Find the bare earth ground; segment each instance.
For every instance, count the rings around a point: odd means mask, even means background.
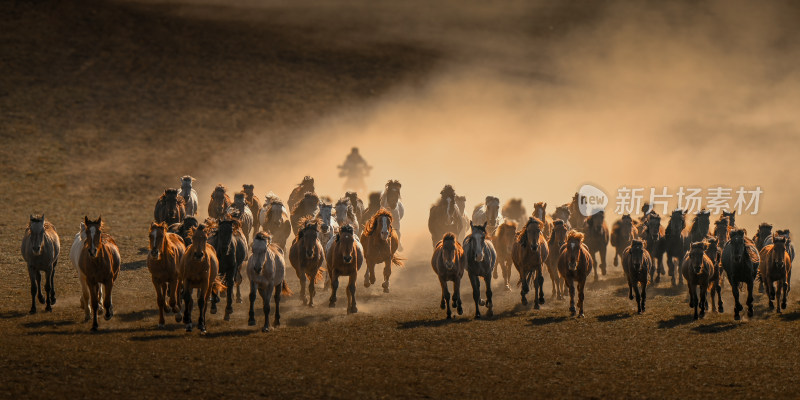
[[[158,331],[153,290],[141,251],[155,196],[185,170],[199,174],[222,165],[225,155],[235,154],[237,141],[246,139],[246,127],[265,123],[287,132],[344,105],[359,105],[397,85],[416,85],[447,55],[434,44],[396,40],[355,40],[370,24],[351,14],[336,26],[338,13],[331,7],[253,9],[199,6],[201,17],[183,16],[174,5],[87,2],[17,2],[0,3],[2,57],[0,61],[0,162],[2,166],[0,240],[0,398],[166,398],[170,397],[409,398],[509,398],[568,397],[591,398],[797,398],[800,306],[793,297],[783,317],[767,312],[763,296],[756,296],[756,316],[750,320],[733,322],[731,296],[726,285],[726,313],[693,323],[683,292],[663,283],[650,290],[647,313],[639,316],[626,296],[620,269],[611,267],[609,275],[588,286],[586,319],[570,318],[564,301],[548,300],[541,311],[518,307],[519,297],[495,284],[495,318],[476,321],[468,283],[464,281],[465,314],[450,323],[438,307],[439,290],[424,254],[412,254],[407,267],[394,273],[391,295],[358,285],[359,315],[345,316],[341,291],[339,308],[326,308],[327,291],[317,294],[317,309],[303,308],[297,295],[282,304],[283,326],[267,334],[246,325],[246,304],[237,304],[230,323],[210,315],[209,335],[187,334],[178,323]],[[78,307],[78,277],[66,257],[80,218],[102,212],[121,248],[124,265],[113,294],[117,315],[110,321],[100,321],[100,333],[90,334]],[[56,280],[58,301],[52,313],[26,314],[30,303],[28,279],[18,248],[28,213],[44,210],[63,238]],[[577,6],[547,9],[542,18],[559,27],[592,19],[592,11]],[[164,142],[178,141],[185,152],[163,153]],[[275,146],[289,146],[294,138],[275,134]],[[291,268],[288,281],[296,292],[299,287]],[[527,33],[547,37],[554,34],[533,29]]]

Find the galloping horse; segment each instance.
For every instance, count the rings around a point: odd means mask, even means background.
[[[461,212],[456,204],[456,195],[452,185],[446,185],[440,193],[441,197],[437,201],[430,209],[428,223],[428,227],[431,237],[433,245],[436,245],[446,232],[451,232],[458,235],[461,231],[463,227],[463,221],[461,218]]]
[[[401,232],[400,228],[402,219],[404,215],[404,208],[401,199],[400,190],[402,186],[398,180],[389,180],[380,195],[379,202],[379,207],[373,210],[371,206],[368,213],[367,211],[360,221],[368,221],[381,208],[385,208],[391,212],[393,218],[392,221],[392,226],[394,230],[398,234],[398,238],[401,238]],[[372,198],[370,197],[370,204],[372,204]]]
[[[185,212],[186,216],[196,216],[198,209],[198,198],[197,193],[192,186],[193,182],[197,181],[192,177],[187,175],[180,178],[181,185],[180,196],[183,197],[185,205]]]
[[[635,239],[637,235],[636,227],[630,214],[624,214],[621,218],[614,223],[611,230],[610,239],[610,243],[615,249],[615,253],[613,261],[613,266],[618,266],[618,259],[621,255],[631,244],[633,239]]]
[[[693,218],[692,224],[689,230],[689,240],[691,243],[703,241],[709,235],[710,225],[710,212],[704,209],[703,210],[698,211]],[[724,248],[721,245],[720,248]]]
[[[723,302],[721,296],[724,273],[721,263],[721,254],[720,247],[716,238],[709,236],[705,241],[705,253],[712,262],[713,266],[712,274],[709,279],[709,287],[712,311],[724,312]],[[718,302],[714,304],[714,298],[716,294]]]
[[[554,221],[558,219],[562,220],[565,226],[568,230],[572,229],[569,222],[571,214],[569,204],[563,204],[565,205],[558,206],[554,212],[551,216]]]
[[[566,242],[568,230],[568,222],[559,219],[555,219],[554,224],[553,233],[548,241],[548,257],[546,262],[552,285],[552,293],[551,297],[556,296],[558,300],[562,300],[566,293],[565,282],[558,269],[558,261],[560,254],[560,249]]]
[[[193,216],[188,216],[180,223],[173,224],[169,226],[168,231],[177,235],[180,236],[185,246],[189,246],[191,243],[192,229],[196,229],[199,225],[198,220]]]
[[[531,282],[533,283],[534,289],[534,309],[540,309],[539,305],[544,303],[542,267],[549,255],[549,249],[544,236],[541,231],[542,221],[534,217],[530,217],[523,229],[519,232],[513,245],[512,255],[515,266],[520,276],[521,290],[521,301],[524,306],[528,304],[526,296],[530,289]]]
[[[253,217],[253,221],[259,221],[260,202],[258,198],[254,193],[254,185],[250,184],[243,184],[243,189],[241,193],[243,193],[245,198],[244,201],[247,205],[250,210]],[[253,234],[254,238],[258,230],[259,225],[254,228]]]
[[[501,211],[502,218],[513,221],[517,224],[524,222],[528,216],[527,212],[525,208],[522,204],[522,199],[512,198],[507,201],[504,205]]]
[[[368,201],[368,205],[364,213],[363,217],[363,221],[368,221],[382,208],[381,203],[381,192],[373,192],[369,194]]]
[[[102,218],[92,221],[85,217],[84,222],[86,229],[87,239],[79,259],[79,265],[89,288],[92,311],[92,331],[96,331],[98,327],[97,321],[99,284],[104,286],[104,299],[105,319],[110,320],[113,316],[112,293],[113,285],[120,271],[121,261],[119,250],[112,237],[103,232]]]
[[[160,196],[156,203],[154,210],[154,220],[157,222],[165,222],[169,225],[182,222],[182,221],[186,215],[184,198],[178,194],[178,189],[169,188],[171,189],[165,189],[164,193]]]
[[[366,210],[362,199],[359,198],[357,192],[347,191],[344,197],[348,199],[353,209],[353,212],[355,216],[355,220],[362,224],[364,220],[364,214]],[[363,226],[354,226],[356,234],[360,234],[360,229],[363,229]]]
[[[82,289],[82,293],[80,301],[80,306],[85,312],[85,317],[84,322],[89,320],[91,316],[90,293],[88,285],[79,265],[80,257],[83,248],[87,237],[85,223],[81,222],[79,231],[75,236],[69,252],[69,258],[71,263],[77,272]],[[100,293],[94,293],[98,298],[98,302],[103,297],[101,288]],[[102,305],[98,304],[99,309],[98,312],[102,313],[103,311]]]
[[[391,225],[392,219],[391,213],[388,210],[382,209],[377,213],[366,224],[361,236],[361,243],[364,248],[365,258],[367,266],[364,282],[365,287],[368,287],[376,281],[374,269],[376,264],[380,263],[384,263],[384,281],[382,285],[385,293],[389,293],[389,281],[392,265],[399,266],[403,266],[403,260],[396,254],[399,244],[399,238]]]
[[[739,300],[739,289],[740,283],[746,284],[748,293],[746,303],[748,307],[748,317],[752,317],[753,313],[753,283],[759,267],[760,258],[757,250],[752,242],[746,237],[744,229],[737,229],[730,232],[730,239],[724,248],[722,254],[722,264],[732,288],[733,295],[735,302],[734,317],[737,321],[741,318],[739,313],[743,308]]]
[[[26,263],[31,285],[30,291],[32,302],[30,314],[36,314],[36,300],[46,304],[45,311],[52,311],[52,306],[56,301],[54,283],[54,277],[60,251],[60,240],[54,226],[42,216],[29,216],[29,222],[22,239],[21,250],[22,256]],[[45,286],[46,298],[41,294],[41,272],[45,272]]]
[[[597,264],[594,254],[599,252],[600,258],[599,267],[604,277],[607,273],[606,268],[606,253],[609,240],[609,231],[604,219],[604,211],[601,210],[596,212],[592,216],[587,217],[583,226],[583,231],[585,235],[585,243],[589,251],[595,266],[594,271],[594,280],[598,281]]]
[[[318,217],[321,222],[321,228],[320,241],[324,245],[335,236],[339,229],[339,225],[333,213],[333,206],[328,203],[321,203],[319,206],[319,210]]]
[[[359,230],[359,221],[356,214],[354,206],[348,198],[345,197],[338,200],[335,206],[335,214],[336,220],[339,226],[343,226],[347,224],[351,225],[357,233]]]
[[[186,250],[183,240],[176,234],[168,232],[166,224],[153,222],[150,227],[149,234],[149,251],[147,259],[147,267],[151,274],[153,284],[156,291],[159,314],[158,328],[163,328],[165,324],[164,313],[171,311],[176,313],[176,320],[180,320],[180,309],[177,294],[179,282],[178,275],[178,265]],[[167,295],[169,299],[169,309],[166,303]]]
[[[473,299],[475,303],[475,318],[480,320],[481,316],[479,307],[483,305],[487,307],[486,316],[493,317],[493,307],[491,281],[492,277],[492,271],[495,265],[497,256],[493,245],[491,241],[487,240],[486,223],[479,225],[474,225],[470,223],[470,233],[465,238],[462,246],[466,260],[466,269],[469,277],[473,292]],[[486,298],[485,302],[481,299],[480,292],[480,278],[484,278]]]
[[[646,249],[653,260],[653,267],[650,271],[650,277],[652,282],[656,283],[660,282],[660,277],[664,272],[662,257],[663,253],[663,239],[665,234],[665,230],[661,223],[661,218],[656,212],[650,212],[644,223],[644,227],[639,236],[645,241]]]
[[[580,199],[580,194],[576,192],[568,206],[570,213],[569,222],[572,228],[580,231],[584,229],[585,220],[582,216],[579,205]]]
[[[227,290],[227,301],[225,311],[224,320],[230,320],[230,315],[233,311],[232,305],[235,280],[241,275],[241,268],[247,255],[248,249],[246,238],[241,234],[240,224],[238,220],[224,219],[219,221],[216,231],[208,238],[208,242],[214,249],[218,260],[219,270],[219,274],[224,277],[224,283]],[[215,294],[212,298],[211,303],[211,313],[216,314],[216,303],[220,301],[219,297]],[[241,295],[237,292],[237,302],[241,302]]]
[[[765,246],[765,242],[767,239],[772,237],[772,233],[773,225],[766,223],[761,223],[758,228],[757,232],[752,239],[756,247],[759,251]]]
[[[773,243],[774,237],[783,237],[787,239],[786,244],[786,250],[790,257],[793,262],[795,255],[795,249],[791,240],[790,229],[784,229],[782,230],[777,230],[774,235],[769,237],[765,239],[764,244],[765,246]]]
[[[339,230],[334,237],[333,241],[326,251],[326,267],[331,280],[331,295],[329,301],[329,307],[334,307],[337,300],[336,293],[338,289],[340,276],[348,276],[349,280],[346,291],[347,299],[347,314],[356,313],[357,311],[355,292],[356,288],[357,273],[364,261],[364,252],[362,247],[355,235],[355,231],[353,227],[349,225],[343,225]]]
[[[452,315],[451,306],[456,308],[459,315],[463,315],[463,310],[460,292],[460,285],[465,269],[465,261],[463,248],[456,239],[455,234],[448,232],[437,244],[433,254],[431,263],[434,271],[437,275],[442,289],[442,294],[440,307],[447,310],[447,319],[451,319]],[[452,299],[447,286],[448,281],[453,281],[453,292]]]
[[[240,227],[244,235],[246,241],[249,242],[250,234],[253,229],[254,218],[250,208],[245,199],[245,193],[238,193],[234,194],[234,200],[227,213],[231,214],[238,213],[238,218],[240,222]]]
[[[294,210],[298,203],[303,200],[306,193],[315,193],[314,183],[314,179],[309,176],[305,176],[301,182],[292,191],[288,199],[287,205],[289,210]]]
[[[644,312],[646,307],[646,289],[649,277],[650,271],[653,267],[650,255],[644,247],[644,243],[641,240],[633,239],[628,247],[623,252],[622,257],[622,267],[628,283],[629,289],[629,299],[633,300],[635,291],[635,298],[637,305],[637,312],[640,314]]]
[[[707,243],[703,242],[696,242],[691,244],[690,249],[683,260],[681,271],[687,283],[689,289],[690,299],[689,306],[695,309],[693,319],[703,318],[707,307],[706,292],[709,290],[711,277],[714,273],[714,262],[705,254]],[[700,311],[698,316],[698,307]]]
[[[290,217],[293,233],[298,236],[300,229],[304,229],[305,225],[300,221],[310,218],[315,218],[318,214],[319,210],[320,198],[315,193],[307,192],[296,204],[291,210],[291,217]]]
[[[553,228],[553,220],[551,216],[547,215],[546,211],[547,203],[543,202],[538,202],[534,204],[534,210],[532,216],[542,221],[542,233],[547,241],[552,234]]]
[[[513,264],[512,256],[513,252],[512,248],[516,238],[516,226],[513,222],[505,220],[497,229],[495,237],[491,238],[497,253],[497,261],[493,273],[493,279],[498,277],[497,271],[498,265],[501,270],[506,289],[510,291],[512,290],[510,286],[511,268]]]
[[[227,209],[231,206],[232,202],[226,192],[226,188],[222,184],[218,184],[212,193],[208,207],[208,216],[212,218],[219,219],[225,217]]]
[[[319,238],[320,228],[321,222],[317,219],[309,216],[304,218],[298,222],[299,230],[291,245],[289,253],[289,258],[291,263],[294,268],[301,285],[301,296],[304,304],[314,308],[313,300],[316,292],[315,284],[322,282],[323,277],[321,268],[324,261],[324,250]],[[306,299],[306,280],[309,281],[308,285],[309,297]]]
[[[588,249],[583,242],[584,235],[572,229],[567,236],[567,242],[561,247],[558,265],[561,276],[566,280],[566,284],[569,289],[570,297],[570,313],[574,316],[576,311],[574,299],[575,291],[574,282],[577,282],[579,317],[584,317],[584,291],[586,279],[591,272],[593,261]]]
[[[733,211],[727,212],[729,211],[722,211],[721,214],[720,219],[727,218],[729,222],[729,226],[732,230],[736,228],[735,219],[736,213]]]
[[[487,223],[487,234],[490,236],[494,236],[495,232],[502,222],[500,215],[500,201],[497,197],[491,196],[487,196],[484,202],[477,205],[474,209],[472,215],[472,223],[476,225]]]
[[[289,212],[286,207],[280,199],[270,193],[267,197],[263,206],[259,211],[259,224],[263,230],[272,236],[272,242],[276,244],[286,252],[286,243],[292,231]]]
[[[726,245],[729,239],[730,232],[732,228],[729,223],[729,218],[721,218],[714,222],[715,227],[712,235],[716,237],[718,242],[722,248]]]
[[[777,313],[781,313],[781,310],[786,308],[787,304],[787,296],[791,278],[792,260],[787,248],[788,239],[776,233],[773,237],[772,244],[765,245],[760,252],[761,263],[759,265],[759,272],[765,284],[769,300],[769,309],[775,308]],[[773,299],[776,302],[780,301],[777,307],[773,304]],[[781,299],[781,292],[783,295]]]
[[[256,324],[254,309],[254,304],[257,292],[261,297],[263,302],[263,310],[265,319],[262,331],[267,333],[270,329],[269,323],[270,301],[274,291],[275,311],[274,326],[280,326],[280,299],[282,294],[292,295],[285,281],[285,263],[283,250],[278,246],[271,243],[271,237],[266,232],[260,232],[255,235],[252,248],[252,255],[248,258],[247,273],[250,283],[250,293],[249,297],[250,305],[248,323],[249,327]]]
[[[690,245],[687,234],[685,231],[685,212],[679,209],[672,212],[665,231],[662,243],[661,250],[665,253],[668,267],[668,272],[671,278],[671,283],[674,287],[677,278],[679,284],[682,284],[683,276],[679,268],[688,250]]]
[[[209,299],[212,293],[216,295],[225,287],[218,275],[218,260],[213,246],[209,244],[205,225],[201,224],[192,232],[192,243],[187,249],[180,261],[178,270],[180,283],[183,293],[184,310],[183,315],[183,322],[186,326],[186,331],[191,333],[192,327],[191,316],[193,303],[192,296],[193,289],[197,288],[198,318],[198,328],[202,333],[206,333],[206,311]],[[180,323],[180,314],[176,314],[176,321]]]

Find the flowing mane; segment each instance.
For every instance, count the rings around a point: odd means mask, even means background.
[[[185,199],[179,195],[179,189],[167,188],[160,196],[158,201],[162,203],[168,199],[174,197],[178,204],[185,204]]]
[[[319,221],[317,217],[316,216],[312,216],[308,215],[310,216],[305,216],[303,217],[299,220],[300,230],[304,229],[308,223],[312,222]],[[320,229],[320,227],[318,223],[317,225],[317,231],[321,230]]]
[[[315,193],[311,192],[306,192],[301,200],[297,203],[292,211],[291,210],[292,214],[296,214],[303,211],[301,207],[305,207],[306,201],[312,198],[315,203],[319,204],[320,200],[319,196]]]
[[[463,248],[456,238],[455,234],[448,232],[444,236],[437,244],[435,250],[439,250],[443,248],[444,242],[450,240],[454,242],[455,248],[455,257],[458,258],[462,257],[464,252]]]
[[[399,190],[402,186],[398,180],[390,180],[386,183],[385,187],[386,191],[395,190]]]
[[[572,239],[577,239],[583,242],[584,238],[584,234],[580,232],[573,230],[572,230],[568,233],[567,237],[567,241],[574,240]]]
[[[389,220],[389,226],[390,228],[393,218],[391,213],[387,210],[382,208],[367,222],[362,234],[365,236],[371,235],[375,229],[377,224],[377,220],[382,216],[387,216]]]
[[[528,239],[527,234],[527,227],[533,223],[537,223],[541,229],[542,221],[537,218],[533,217],[529,217],[529,218],[522,230],[517,233],[516,241],[520,243],[526,243]]]

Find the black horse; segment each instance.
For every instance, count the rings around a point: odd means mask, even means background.
[[[723,249],[722,258],[722,265],[730,282],[735,303],[734,316],[736,320],[740,319],[740,312],[743,308],[739,300],[739,288],[741,283],[746,284],[748,296],[746,302],[748,309],[747,313],[749,318],[753,316],[753,284],[758,270],[758,266],[760,261],[758,252],[754,244],[750,239],[745,237],[745,231],[742,229],[737,229],[730,232],[730,240]]]
[[[240,229],[238,220],[223,220],[219,222],[216,232],[209,238],[209,242],[215,250],[219,263],[219,274],[223,277],[224,283],[227,288],[227,302],[224,319],[228,321],[233,310],[232,306],[233,298],[234,282],[247,255],[247,243]],[[216,303],[220,301],[219,296],[214,294],[212,298],[211,311],[212,315],[216,313]]]
[[[681,264],[690,246],[688,236],[685,230],[686,226],[685,219],[686,212],[679,209],[672,212],[667,226],[665,230],[661,248],[666,255],[666,259],[668,267],[668,272],[671,278],[671,282],[673,286],[676,284],[676,276],[679,285],[683,283],[683,277],[680,270]]]

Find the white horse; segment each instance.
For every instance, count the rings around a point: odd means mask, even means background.
[[[323,203],[319,207],[319,211],[318,216],[322,222],[320,238],[321,243],[328,243],[329,240],[338,233],[339,225],[333,214],[333,207],[331,204]]]
[[[497,197],[491,196],[487,196],[484,202],[476,206],[472,214],[472,224],[479,225],[487,224],[486,230],[489,237],[493,236],[497,227],[503,223],[502,218],[500,215],[500,201]]]
[[[395,180],[390,180],[386,185],[380,196],[380,203],[381,207],[386,209],[391,212],[393,218],[392,221],[392,227],[397,233],[400,239],[400,222],[404,215],[404,210],[400,194],[401,184]]]
[[[80,301],[80,306],[85,312],[85,318],[86,322],[91,316],[91,311],[90,292],[88,284],[79,266],[79,259],[87,237],[85,224],[81,222],[79,231],[75,236],[69,252],[69,259],[73,266],[77,271],[82,289],[82,293]],[[102,302],[104,290],[102,285],[99,285],[100,291],[98,297],[101,301],[98,301],[98,313],[102,313],[103,309]]]
[[[359,230],[359,222],[355,214],[353,207],[348,198],[347,197],[341,199],[336,203],[335,207],[335,211],[336,221],[339,227],[348,224],[352,226],[356,232]]]
[[[185,202],[185,216],[195,216],[197,212],[198,206],[198,201],[197,192],[193,189],[192,184],[196,179],[188,175],[181,178],[181,186],[180,195],[184,198]]]
[[[292,294],[285,281],[285,260],[283,250],[277,245],[271,243],[271,237],[263,232],[259,232],[254,238],[252,248],[252,254],[249,258],[247,265],[247,273],[250,283],[250,293],[249,298],[250,304],[248,325],[252,326],[256,324],[254,312],[254,304],[257,292],[263,300],[263,308],[265,319],[262,331],[267,333],[270,329],[269,322],[270,303],[269,303],[274,291],[275,309],[274,326],[280,326],[280,315],[279,306],[281,294]]]

